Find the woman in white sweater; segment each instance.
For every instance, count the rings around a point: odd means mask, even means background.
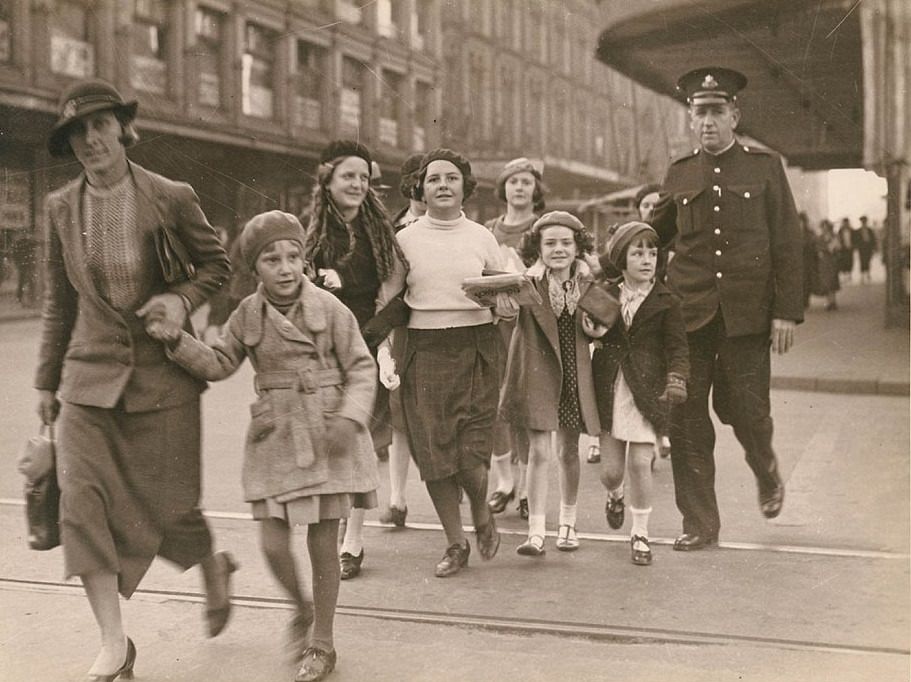
[[[411,450],[443,526],[448,546],[434,573],[438,578],[453,575],[467,565],[470,548],[462,528],[459,504],[460,488],[469,500],[481,559],[491,559],[499,547],[499,534],[486,502],[493,425],[498,401],[497,359],[498,345],[494,323],[495,316],[510,317],[518,312],[506,297],[500,297],[495,311],[478,305],[464,295],[460,285],[465,278],[480,276],[485,269],[501,269],[501,260],[497,241],[485,227],[466,218],[461,207],[476,185],[468,159],[448,149],[437,149],[424,156],[415,195],[427,204],[426,214],[396,234],[408,265],[383,286],[389,296],[405,290],[404,300],[411,310],[405,353],[400,366],[403,414]],[[388,349],[379,350],[380,377],[388,387],[399,383]]]

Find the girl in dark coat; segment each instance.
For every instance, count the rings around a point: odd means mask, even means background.
[[[602,483],[608,491],[606,514],[609,525],[616,530],[622,526],[624,518],[624,478],[629,448],[630,496],[632,518],[631,547],[633,564],[645,565],[651,564],[647,525],[651,507],[652,485],[651,463],[657,435],[666,431],[669,405],[685,401],[689,364],[686,334],[679,301],[664,285],[655,280],[658,255],[658,236],[649,225],[638,221],[620,225],[608,241],[607,253],[612,264],[623,272],[623,281],[609,289],[621,301],[621,317],[602,338],[592,357],[592,368],[601,429]]]

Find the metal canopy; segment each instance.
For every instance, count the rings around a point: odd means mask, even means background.
[[[601,34],[596,57],[643,85],[683,101],[674,86],[678,77],[689,69],[709,65],[727,66],[743,72],[750,82],[738,98],[744,114],[739,130],[783,154],[791,164],[814,170],[863,165],[863,92],[861,27],[855,0],[712,0],[695,3],[684,0],[655,0],[616,7],[613,21]]]

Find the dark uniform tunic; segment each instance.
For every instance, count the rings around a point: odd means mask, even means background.
[[[676,496],[686,533],[717,536],[720,523],[714,489],[714,432],[708,410],[708,394],[714,383],[713,406],[723,422],[732,425],[759,484],[760,496],[781,484],[771,443],[772,429],[769,400],[770,349],[769,336],[772,319],[803,321],[802,240],[797,213],[780,157],[773,152],[735,144],[717,156],[698,149],[670,165],[662,190],[670,195],[657,206],[653,223],[664,244],[671,243],[676,255],[668,267],[668,285],[681,297],[690,351],[691,371],[687,402],[672,412],[671,435]]]

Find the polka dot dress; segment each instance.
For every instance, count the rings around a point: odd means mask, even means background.
[[[570,313],[567,305],[557,319],[558,337],[563,368],[560,398],[558,408],[559,428],[581,432],[583,428],[580,404],[578,394],[578,387],[575,336],[576,332],[574,315]]]

